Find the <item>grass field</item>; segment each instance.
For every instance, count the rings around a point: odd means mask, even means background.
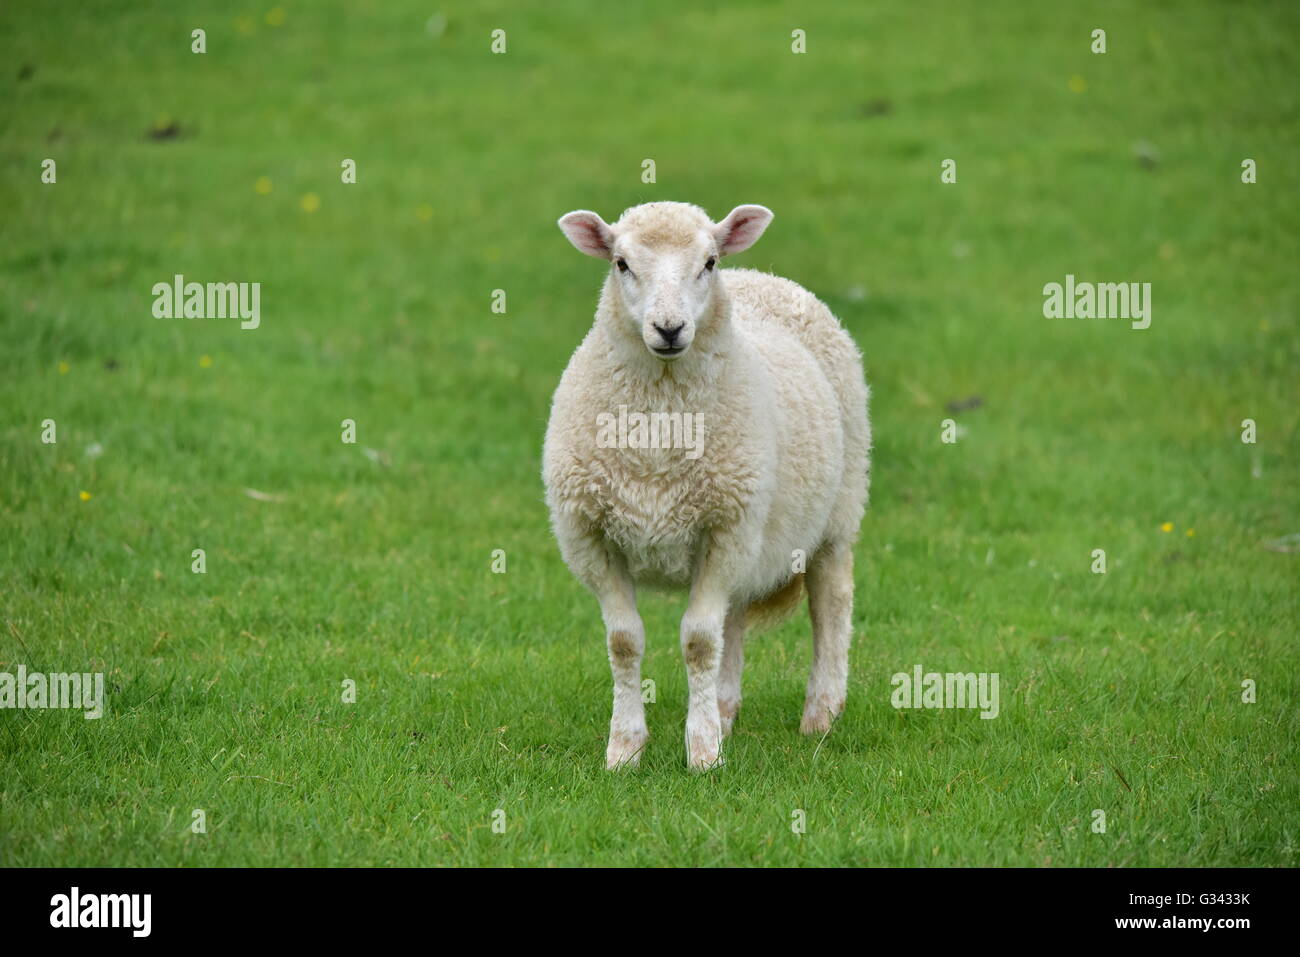
[[[332,1],[241,7],[218,3],[5,4],[0,27],[0,671],[104,671],[108,714],[94,722],[73,711],[0,710],[0,865],[1296,865],[1300,836],[1296,662],[1300,557],[1275,540],[1300,531],[1300,242],[1300,8],[1290,3],[877,4],[461,4]],[[806,611],[748,647],[744,705],[722,769],[696,776],[684,767],[685,678],[676,636],[682,596],[645,594],[651,744],[637,772],[603,770],[610,681],[597,605],[565,569],[548,529],[538,465],[551,390],[591,320],[602,267],[572,251],[554,221],[573,207],[617,213],[654,198],[697,202],[718,218],[739,202],[769,205],[776,222],[739,264],[786,274],[824,298],[863,348],[874,395],[873,501],[857,552],[858,603],[848,712],[822,742],[796,732],[810,650]],[[999,673],[1001,716],[891,708],[890,676],[920,663],[927,670]],[[180,273],[188,280],[261,282],[261,322],[154,318],[151,287]],[[1152,283],[1152,322],[1044,318],[1042,287],[1065,278]],[[962,429],[955,445],[939,441],[947,417]],[[1107,30],[1107,53],[1090,52],[1092,29]],[[943,159],[957,160],[957,183],[940,183]],[[206,54],[190,52],[192,29],[206,29]],[[806,30],[807,53],[791,53],[791,30]],[[507,313],[491,312],[493,289],[507,290]],[[508,33],[504,56],[488,49],[496,28]]]

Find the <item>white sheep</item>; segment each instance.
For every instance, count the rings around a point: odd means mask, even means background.
[[[824,733],[844,707],[852,626],[853,548],[867,501],[870,440],[866,388],[860,352],[827,306],[790,280],[749,270],[715,268],[719,258],[748,249],[765,230],[773,214],[761,205],[739,206],[717,225],[694,205],[661,201],[628,209],[612,227],[593,211],[572,211],[559,220],[560,229],[582,253],[611,262],[591,329],[571,359],[555,392],[543,456],[543,474],[553,526],[566,565],[600,600],[614,687],[606,766],[636,765],[647,739],[640,674],[645,632],[634,601],[636,585],[689,587],[689,602],[679,628],[689,687],[685,742],[689,767],[701,770],[721,763],[721,743],[740,708],[744,630],[755,621],[782,617],[796,606],[806,578],[815,647],[800,730]]]

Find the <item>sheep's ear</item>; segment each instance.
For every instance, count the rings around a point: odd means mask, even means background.
[[[610,259],[614,236],[612,230],[597,213],[585,210],[577,210],[568,213],[559,219],[558,225],[575,248],[587,255],[606,260]]]
[[[714,234],[719,246],[720,254],[724,256],[741,252],[753,245],[763,233],[775,215],[768,208],[758,205],[741,205],[732,210],[727,217],[714,227]]]

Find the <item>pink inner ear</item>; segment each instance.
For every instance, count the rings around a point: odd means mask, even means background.
[[[743,216],[734,222],[727,238],[726,246],[747,245],[757,239],[755,216]]]
[[[589,221],[581,223],[581,228],[585,234],[584,243],[592,250],[607,254],[609,250],[604,241],[600,227],[596,224]]]
[[[762,234],[770,217],[757,211],[737,214],[723,224],[726,228],[725,236],[720,245],[720,250],[723,255],[741,252],[753,245]]]
[[[584,253],[599,258],[608,258],[610,254],[607,229],[601,222],[587,215],[574,217],[561,223],[563,230],[572,243]]]

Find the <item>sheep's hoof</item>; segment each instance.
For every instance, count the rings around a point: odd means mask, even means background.
[[[687,739],[687,760],[688,766],[692,771],[703,772],[724,765],[724,760],[721,753],[721,735],[690,735]]]
[[[704,773],[717,768],[721,767],[725,764],[725,760],[720,752],[715,752],[713,756],[703,755],[693,755],[688,757],[688,764],[690,771],[698,773]]]
[[[634,768],[638,766],[642,752],[648,739],[648,733],[642,733],[611,735],[607,748],[606,763],[607,770],[615,770],[621,768]]]
[[[830,705],[823,698],[806,703],[800,727],[800,732],[806,735],[822,735],[829,731],[835,719],[843,710],[845,704],[842,700]]]

